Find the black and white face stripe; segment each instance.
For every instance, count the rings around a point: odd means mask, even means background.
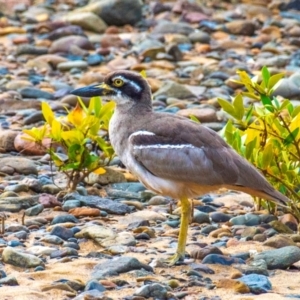
[[[112,81],[113,81],[117,79],[119,79],[123,81],[125,86],[126,85],[127,85],[131,87],[136,93],[140,93],[142,91],[142,87],[136,82],[137,81],[131,80],[121,75],[119,75],[114,77],[113,76]]]

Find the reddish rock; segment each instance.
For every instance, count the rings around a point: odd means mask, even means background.
[[[49,194],[43,193],[44,194],[40,194],[38,202],[41,204],[46,208],[51,208],[59,206],[60,208],[61,204],[57,199],[55,196]]]
[[[75,216],[76,217],[85,217],[89,216],[94,217],[99,216],[101,212],[100,210],[96,208],[84,207],[76,207],[78,208],[74,208],[70,210],[69,209],[69,213]]]

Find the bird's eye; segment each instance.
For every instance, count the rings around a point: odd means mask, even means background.
[[[124,82],[122,79],[117,78],[117,80],[116,78],[113,82],[113,84],[115,87],[119,87],[123,86]]]

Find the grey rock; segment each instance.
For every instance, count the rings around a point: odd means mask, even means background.
[[[58,225],[54,227],[53,228],[49,234],[57,236],[64,240],[68,240],[70,238],[74,236],[74,235],[73,231],[67,228]]]
[[[7,173],[5,174],[11,175],[15,172],[26,175],[32,174],[36,174],[38,173],[36,164],[31,160],[24,157],[16,157],[8,156],[10,157],[6,157],[0,158],[0,172]]]
[[[139,0],[121,0],[123,1],[115,0],[103,0],[101,1],[94,1],[86,6],[82,8],[76,10],[75,12],[92,12],[99,16],[106,24],[111,25],[122,26],[128,24],[133,25],[141,20],[142,16],[142,9],[143,3]]]
[[[38,204],[39,195],[34,195],[33,196],[13,197],[0,198],[0,211],[18,212],[22,209],[26,209],[35,205]]]
[[[208,44],[210,41],[210,35],[208,33],[201,31],[197,31],[193,32],[188,36],[191,42],[194,43],[198,42],[201,43]]]
[[[272,285],[267,276],[255,274],[248,274],[250,275],[245,275],[239,278],[238,280],[244,283],[249,287],[251,292],[255,294],[257,294],[266,293],[272,289]]]
[[[7,247],[3,250],[2,255],[2,259],[5,263],[24,268],[33,268],[40,265],[44,266],[44,265],[43,261],[39,258],[31,254],[24,253],[15,249],[11,247]]]
[[[269,238],[262,244],[265,246],[269,246],[275,248],[280,248],[288,246],[297,246],[295,242],[290,238],[286,236],[282,235],[276,235],[274,236]]]
[[[74,257],[78,256],[78,254],[77,250],[73,248],[65,247],[65,248],[57,250],[55,250],[50,254],[50,258],[59,258],[71,256],[76,256]]]
[[[62,207],[64,211],[69,211],[71,209],[76,208],[81,206],[81,204],[80,200],[69,200],[65,201]]]
[[[51,225],[55,225],[55,224],[71,222],[72,223],[78,223],[79,221],[75,216],[68,214],[64,214],[66,215],[59,215],[53,218],[52,223],[51,221]]]
[[[75,300],[84,300],[89,299],[106,300],[111,300],[113,299],[103,295],[103,293],[95,289],[92,290],[84,291],[74,298],[72,299]]]
[[[88,67],[88,63],[84,61],[78,60],[76,61],[74,61],[62,62],[57,65],[57,68],[61,71],[69,71],[69,70],[74,68],[81,69],[86,69]]]
[[[153,272],[153,269],[149,266],[140,262],[135,258],[131,257],[127,257],[123,256],[125,257],[120,257],[115,259],[109,260],[106,261],[100,264],[96,265],[92,274],[92,277],[98,279],[105,277],[118,275],[121,273],[125,273],[133,270],[142,269]]]
[[[9,191],[17,193],[22,192],[27,192],[28,190],[28,186],[24,184],[12,184],[14,185],[9,185],[5,187],[4,191]]]
[[[42,204],[38,204],[34,206],[25,210],[25,215],[28,216],[35,216],[39,214],[44,210],[44,206]]]
[[[154,34],[163,34],[174,33],[179,34],[188,35],[194,31],[194,28],[186,23],[180,22],[176,22],[167,21],[163,20],[156,25],[152,32]]]
[[[53,195],[54,195],[60,192],[61,189],[57,186],[53,184],[45,184],[47,185],[43,185],[42,190],[42,192],[47,193]]]
[[[250,213],[240,216],[238,216],[234,217],[229,220],[233,225],[239,225],[254,226],[259,225],[261,222],[260,216]]]
[[[16,286],[20,284],[18,283],[17,279],[12,275],[5,277],[0,279],[0,285]]]
[[[24,118],[23,123],[24,125],[28,125],[39,122],[44,120],[44,119],[43,115],[41,111],[37,111],[32,113],[28,116]]]
[[[26,54],[35,55],[43,55],[48,53],[48,48],[44,47],[39,47],[32,45],[27,44],[23,44],[23,45],[18,46],[16,52],[17,55],[22,55]]]
[[[210,223],[210,219],[208,214],[203,212],[194,210],[193,222],[200,224],[206,223]]]
[[[130,209],[128,205],[106,198],[102,198],[98,196],[81,196],[77,194],[73,193],[75,194],[70,194],[65,196],[64,200],[75,199],[80,201],[82,206],[87,206],[91,207],[98,208],[112,214],[123,215],[130,212]]]
[[[42,90],[31,87],[25,87],[20,90],[20,94],[21,94],[23,98],[32,98],[36,99],[38,98],[51,100],[55,98],[54,97],[53,94],[50,93]]]
[[[52,244],[57,245],[63,244],[64,240],[61,238],[57,236],[53,235],[49,235],[51,234],[47,235],[41,238],[41,241]]]
[[[262,259],[266,262],[268,269],[285,269],[289,267],[300,260],[300,249],[296,246],[288,246],[277,249],[264,251],[258,254],[253,257],[254,260],[258,260]]]
[[[143,297],[148,298],[152,297],[155,299],[165,299],[169,298],[167,296],[168,291],[166,287],[158,283],[151,283],[153,284],[148,284],[144,285],[137,289],[134,293],[134,295]]]
[[[180,99],[185,99],[194,98],[198,95],[196,95],[189,90],[188,88],[181,84],[179,84],[175,82],[170,81],[166,81],[159,90],[154,93],[153,96],[155,98],[160,96],[164,96],[167,98],[171,98],[169,97]]]

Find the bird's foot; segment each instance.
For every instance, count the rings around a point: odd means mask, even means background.
[[[164,261],[168,266],[172,266],[177,264],[178,263],[182,262],[184,259],[184,255],[177,252],[169,258],[164,260]]]

